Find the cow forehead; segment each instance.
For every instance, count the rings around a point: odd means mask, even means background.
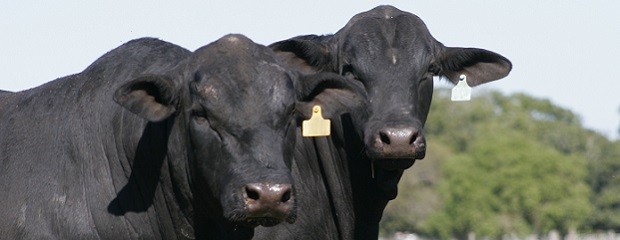
[[[250,39],[242,35],[236,34],[229,34],[207,45],[196,50],[193,54],[195,61],[200,63],[205,62],[210,66],[217,67],[220,65],[228,65],[228,68],[232,68],[241,70],[243,68],[250,68],[258,62],[261,61],[275,62],[276,57],[272,50],[265,46],[255,43]]]
[[[210,68],[205,71],[200,73],[201,77],[193,83],[193,97],[203,103],[204,107],[209,109],[214,115],[219,115],[223,118],[232,118],[233,121],[256,121],[272,119],[279,119],[288,115],[286,112],[295,104],[295,93],[292,81],[287,72],[277,64],[263,61],[256,64],[254,68],[242,70],[228,67],[222,68]]]
[[[387,74],[401,78],[411,78],[422,73],[435,58],[438,43],[432,36],[422,21],[415,15],[391,9],[391,11],[384,11],[380,13],[361,15],[338,34],[340,56],[345,64],[351,64],[357,70],[368,74],[381,76]]]
[[[292,81],[288,72],[281,66],[276,63],[263,60],[259,60],[254,63],[244,62],[240,64],[225,64],[217,66],[206,66],[200,69],[196,72],[194,81],[196,84],[198,92],[208,98],[232,97],[239,98],[258,98],[254,101],[269,100],[271,98],[263,98],[277,93],[292,97],[294,93]],[[221,96],[222,91],[227,94]]]
[[[358,21],[368,19],[391,19],[403,16],[417,22],[422,22],[422,20],[416,15],[409,12],[402,11],[397,8],[387,5],[379,6],[372,9],[368,11],[359,13],[352,17],[345,27],[345,29],[352,25],[358,24]]]
[[[368,50],[372,51],[383,50],[394,48],[400,51],[411,51],[413,47],[417,50],[432,51],[431,47],[435,44],[436,40],[432,36],[422,21],[418,18],[411,15],[397,15],[399,16],[386,18],[366,18],[360,19],[339,34],[341,48],[345,51],[349,50]]]
[[[212,43],[195,51],[191,65],[194,76],[190,84],[192,98],[210,113],[208,117],[219,118],[224,122],[236,125],[249,126],[258,122],[268,122],[272,125],[280,125],[283,119],[289,116],[288,111],[293,108],[295,101],[295,93],[289,72],[281,66],[271,49],[253,42],[243,35],[228,35]]]

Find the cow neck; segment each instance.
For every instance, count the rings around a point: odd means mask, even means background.
[[[351,176],[352,172],[348,160],[352,156],[348,150],[350,142],[348,141],[342,126],[342,119],[334,118],[332,125],[333,129],[331,137],[327,138],[315,138],[313,142],[317,154],[322,177],[326,188],[333,219],[336,225],[340,239],[354,239],[355,221],[356,218],[354,208],[353,188],[354,186]]]
[[[351,239],[378,239],[379,224],[383,211],[389,200],[378,186],[377,182],[384,172],[375,169],[374,177],[371,166],[372,162],[364,153],[364,148],[363,137],[357,133],[350,115],[345,115],[334,126],[341,128],[335,131],[340,132],[343,145],[339,147],[340,158],[348,172],[347,178],[343,178],[350,182],[350,188],[346,190],[351,199],[351,203],[354,214],[354,235]]]
[[[148,217],[154,229],[158,230],[163,238],[184,239],[194,239],[193,223],[191,217],[193,213],[191,202],[193,197],[190,189],[188,171],[186,130],[183,126],[183,120],[177,120],[175,116],[161,122],[147,122],[132,115],[123,117],[123,125],[128,132],[121,132],[122,145],[125,149],[125,159],[120,161],[124,168],[127,182],[121,189],[116,189],[117,195],[115,201],[122,206],[122,211],[112,214],[123,215],[131,225],[132,221],[139,222],[138,218]],[[127,212],[144,213],[126,215]],[[143,127],[130,128],[126,126],[141,126]],[[152,205],[152,211],[148,210]]]

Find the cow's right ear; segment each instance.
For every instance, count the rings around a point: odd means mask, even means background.
[[[296,105],[296,110],[305,118],[309,118],[312,113],[312,109],[314,105],[318,105],[322,107],[323,116],[330,118],[336,117],[343,113],[355,111],[358,109],[364,109],[367,97],[364,87],[361,82],[349,80],[335,73],[319,73],[301,77],[301,85],[298,91],[301,98]]]
[[[332,49],[326,41],[331,36],[304,35],[274,43],[269,46],[274,52],[290,66],[296,67],[301,72],[305,74],[313,73],[321,71],[330,71],[335,68],[336,64],[332,56],[336,56]]]
[[[114,100],[120,105],[137,115],[151,122],[159,122],[169,117],[176,111],[177,95],[177,90],[173,81],[169,78],[165,76],[150,75],[140,77],[125,84],[118,88],[114,95]]]

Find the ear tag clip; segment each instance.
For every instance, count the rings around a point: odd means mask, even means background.
[[[451,100],[454,101],[470,101],[471,99],[471,88],[467,83],[466,76],[464,75],[460,75],[460,80],[457,84],[452,90]]]
[[[302,137],[311,137],[330,136],[330,128],[331,120],[322,118],[322,113],[320,105],[314,105],[312,111],[312,115],[310,119],[302,121]]]

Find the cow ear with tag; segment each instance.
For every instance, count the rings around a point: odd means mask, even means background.
[[[114,100],[120,105],[137,115],[151,122],[158,122],[164,120],[173,114],[176,110],[176,106],[175,101],[177,93],[174,82],[169,78],[165,76],[148,75],[140,77],[125,84],[118,88],[114,95]]]
[[[496,53],[487,50],[474,48],[466,48],[444,47],[440,57],[440,61],[441,75],[446,76],[449,80],[455,84],[459,83],[461,74],[467,76],[467,82],[471,87],[500,79],[508,75],[512,68],[511,62],[506,58]]]
[[[297,111],[305,121],[302,124],[302,132],[305,137],[318,136],[330,135],[330,118],[339,117],[342,113],[351,112],[364,108],[365,102],[367,98],[363,85],[358,81],[350,81],[339,75],[334,73],[316,73],[318,74],[307,75],[299,78],[299,83],[295,85],[298,90],[299,100],[296,106]]]
[[[327,119],[338,116],[345,112],[350,112],[356,109],[362,108],[365,102],[366,97],[366,93],[362,84],[358,81],[350,81],[339,75],[334,73],[318,73],[301,77],[296,87],[300,99],[297,104],[296,109],[301,114],[304,119],[310,119],[314,112],[314,107],[318,105],[323,117]]]

